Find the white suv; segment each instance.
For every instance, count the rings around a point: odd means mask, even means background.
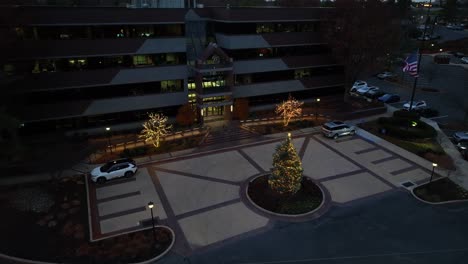
[[[336,139],[340,136],[349,135],[354,135],[356,131],[355,127],[350,125],[348,125],[340,121],[330,121],[332,122],[325,123],[321,128],[323,135],[327,137]]]
[[[91,171],[91,180],[98,183],[102,184],[109,180],[122,177],[132,177],[136,172],[138,168],[133,160],[125,158],[111,161],[107,163],[102,166],[96,168]]]
[[[366,88],[367,87],[367,83],[365,81],[357,80],[353,85],[351,89],[350,88],[350,92],[356,92],[360,89]]]

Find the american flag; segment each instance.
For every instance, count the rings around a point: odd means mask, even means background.
[[[406,58],[405,62],[405,66],[403,67],[403,71],[406,72],[407,72],[412,76],[416,78],[419,77],[418,72],[418,51],[415,51],[417,52],[411,54]]]

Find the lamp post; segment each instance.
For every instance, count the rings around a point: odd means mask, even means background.
[[[316,101],[316,109],[315,118],[317,122],[318,116],[318,107],[320,100],[320,98],[317,98]]]
[[[156,241],[155,224],[153,212],[154,203],[150,201],[148,204],[148,208],[150,208],[152,222],[152,226],[153,240],[154,245],[156,245]]]
[[[432,163],[432,171],[429,183],[429,185],[432,181],[433,176],[434,174],[434,172],[435,168],[439,165],[436,163]]]
[[[106,127],[106,131],[108,140],[108,146],[110,150],[111,155],[112,153],[111,139],[110,130],[111,128],[110,127]]]

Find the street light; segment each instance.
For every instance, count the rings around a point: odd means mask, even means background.
[[[148,208],[150,208],[152,222],[152,226],[153,240],[154,245],[156,245],[156,239],[155,226],[155,222],[153,212],[154,203],[150,201],[148,204]]]
[[[429,183],[431,183],[434,173],[435,168],[439,165],[436,163],[432,163],[432,171]]]
[[[316,101],[316,109],[315,118],[317,122],[318,116],[318,107],[320,100],[320,98],[317,98]]]
[[[110,127],[106,127],[108,142],[108,147],[110,148],[110,152],[112,155],[112,148],[111,143],[110,130],[111,128]]]

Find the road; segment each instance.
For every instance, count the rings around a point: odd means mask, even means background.
[[[454,30],[448,29],[444,26],[435,26],[434,29],[434,35],[440,35],[441,37],[441,39],[439,39],[439,42],[449,41],[453,40],[462,39],[468,37],[468,30]]]
[[[185,260],[182,256],[172,253],[156,263],[162,264],[191,263],[314,263],[353,264],[367,264],[380,263],[385,264],[406,263],[437,264],[442,263],[446,264],[465,263],[468,256],[468,203],[439,206],[426,205],[414,199],[408,192],[396,191],[373,200],[342,207],[335,206],[326,214],[319,219],[303,223],[291,223],[277,222],[272,230],[241,240],[225,244],[220,247],[203,252],[196,253]]]

